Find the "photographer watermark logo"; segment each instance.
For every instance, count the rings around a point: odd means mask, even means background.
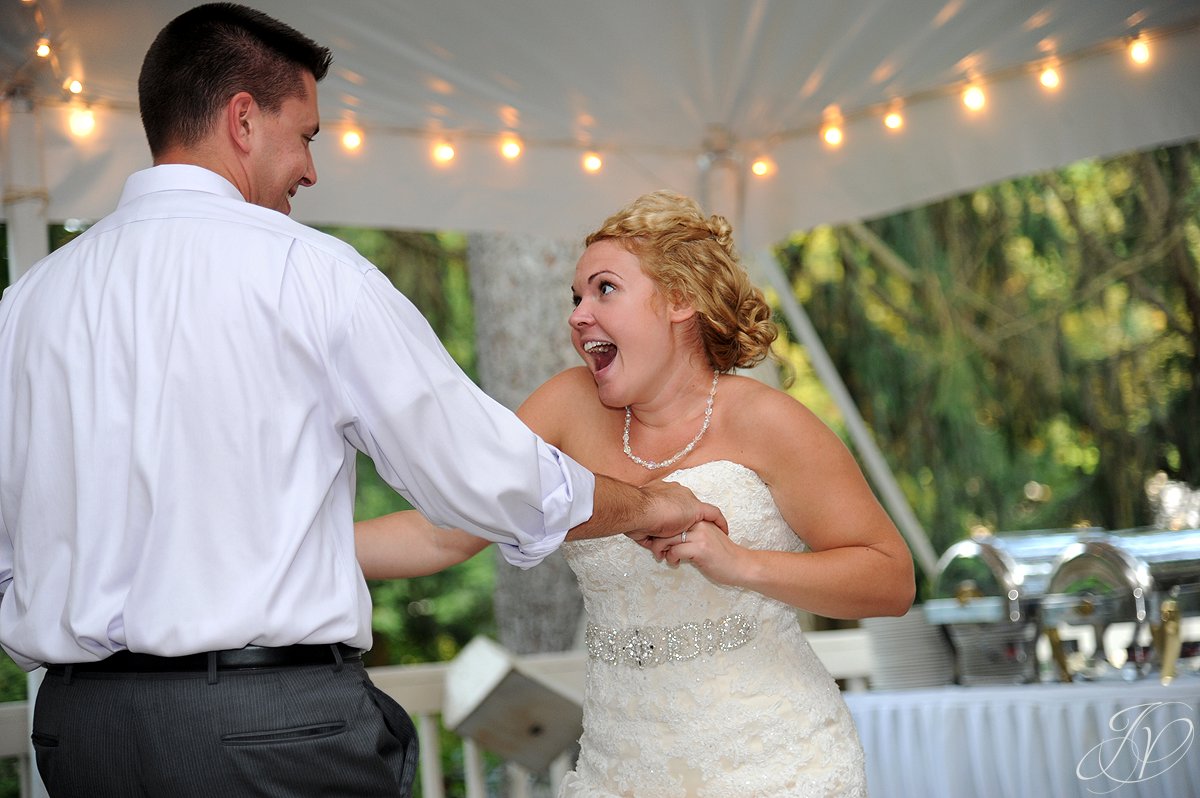
[[[1125,785],[1143,782],[1159,777],[1180,762],[1188,753],[1195,738],[1195,724],[1189,717],[1179,717],[1179,707],[1189,714],[1195,712],[1192,707],[1181,702],[1155,702],[1130,707],[1113,714],[1108,726],[1117,735],[1103,740],[1087,752],[1077,765],[1076,774],[1082,781],[1096,783],[1088,785],[1088,791],[1097,794],[1111,793]]]

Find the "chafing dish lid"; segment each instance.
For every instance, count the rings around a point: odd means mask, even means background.
[[[1044,593],[1055,559],[1065,546],[1083,534],[1101,533],[1097,528],[1070,528],[974,535],[949,547],[940,559],[931,598],[925,604],[926,617],[933,623],[964,623],[1017,621],[1028,614],[1028,606]]]
[[[1112,532],[1105,536],[1083,539],[1064,548],[1055,564],[1046,592],[1050,594],[1077,595],[1087,594],[1101,596],[1141,589],[1146,590],[1163,589],[1182,584],[1200,582],[1200,530],[1163,530],[1139,528]]]
[[[1200,531],[1139,528],[1113,532],[1107,535],[1078,541],[1067,546],[1056,561],[1042,604],[1043,621],[1049,624],[1064,622],[1080,624],[1146,620],[1153,601],[1167,589],[1185,586],[1200,581]]]
[[[1162,590],[1180,585],[1185,586],[1200,584],[1200,529],[1167,530],[1155,528],[1139,528],[1112,532],[1118,546],[1140,565],[1148,569],[1155,589]]]

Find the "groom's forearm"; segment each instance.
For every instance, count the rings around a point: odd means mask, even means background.
[[[604,537],[626,532],[641,524],[650,509],[651,499],[639,488],[597,473],[593,501],[593,513],[589,520],[572,528],[565,537],[568,541]]]
[[[710,521],[725,529],[727,522],[716,507],[699,501],[687,488],[675,483],[656,482],[642,487],[636,487],[597,473],[593,502],[593,514],[589,520],[572,528],[565,537],[569,541],[625,534],[636,539],[672,536],[702,520]]]

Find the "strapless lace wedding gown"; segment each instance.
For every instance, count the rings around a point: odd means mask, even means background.
[[[564,778],[559,798],[674,797],[862,796],[866,794],[863,752],[851,717],[837,686],[807,642],[792,607],[751,591],[714,584],[689,564],[672,567],[623,536],[564,544],[562,549],[582,588],[588,620],[588,654],[581,749],[576,769]],[[804,546],[786,524],[765,485],[751,469],[729,461],[715,461],[675,472],[666,479],[686,485],[701,499],[722,508],[733,541],[757,549],[802,550]]]

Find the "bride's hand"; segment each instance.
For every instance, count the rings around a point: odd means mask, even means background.
[[[658,560],[664,559],[671,565],[686,563],[695,567],[711,580],[721,584],[734,585],[739,583],[741,569],[747,550],[733,542],[723,530],[710,522],[699,522],[685,532],[670,538],[653,539],[649,547]]]

